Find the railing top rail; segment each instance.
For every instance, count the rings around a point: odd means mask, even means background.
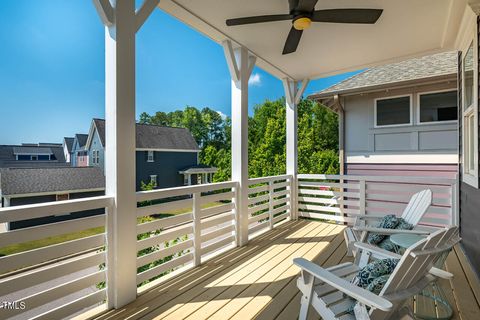
[[[9,207],[4,208],[0,208],[0,223],[29,219],[38,218],[66,213],[82,211],[108,207],[112,205],[114,197],[109,196],[99,196],[95,197],[83,198],[78,199],[32,204]]]
[[[458,182],[456,178],[446,178],[424,177],[388,176],[373,176],[351,175],[336,175],[314,174],[299,174],[297,179],[308,179],[331,180],[342,180],[374,182],[390,182],[405,183],[428,184],[452,185]]]
[[[239,184],[233,180],[228,182],[223,182],[204,184],[198,185],[177,187],[145,191],[140,191],[136,193],[136,201],[138,202],[151,200],[155,199],[166,198],[185,195],[196,193],[206,192],[213,191],[221,189],[236,188]]]
[[[285,174],[286,175],[280,175],[264,177],[254,178],[249,179],[249,185],[261,183],[265,183],[265,182],[281,180],[287,179],[291,179],[293,175],[289,175]]]

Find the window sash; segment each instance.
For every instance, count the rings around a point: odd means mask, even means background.
[[[374,127],[377,128],[392,127],[405,126],[409,126],[413,124],[412,121],[412,110],[413,112],[412,99],[413,95],[409,94],[411,95],[405,95],[386,97],[378,98],[374,100]],[[409,100],[408,117],[408,122],[401,123],[395,124],[378,124],[378,114],[379,114],[378,110],[378,106],[379,102],[384,101],[393,100],[401,98],[407,98],[407,96]]]

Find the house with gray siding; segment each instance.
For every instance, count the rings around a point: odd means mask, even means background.
[[[51,167],[63,167],[68,166],[64,156],[62,144],[50,143],[26,143],[19,145],[0,145],[0,168],[28,168]]]
[[[74,138],[72,137],[64,137],[62,146],[66,162],[69,163],[71,162],[72,156],[72,151],[74,140]]]
[[[92,167],[53,167],[49,168],[0,168],[0,197],[2,201],[2,206],[7,207],[40,203],[90,197],[104,195],[105,191],[105,178],[102,171],[98,168]],[[58,216],[54,215],[40,218],[17,221],[0,226],[0,229],[6,230],[10,230],[57,222],[99,214],[104,213],[103,209],[75,212]]]
[[[71,166],[75,167],[88,166],[88,155],[85,149],[86,142],[88,138],[88,134],[76,134],[73,141],[72,149],[71,162]]]
[[[416,176],[455,177],[458,172],[458,127],[457,74],[457,51],[436,54],[372,68],[366,70],[309,97],[338,113],[340,121],[340,150],[342,169],[345,174],[372,175]]]
[[[141,190],[142,182],[146,184],[153,182],[156,188],[161,188],[176,187],[188,184],[195,184],[205,182],[211,179],[211,173],[216,171],[216,168],[206,167],[199,167],[198,158],[200,150],[198,145],[188,129],[144,124],[136,124],[136,186],[137,190]],[[90,128],[85,147],[89,160],[89,166],[97,167],[104,171],[105,163],[105,120],[101,119],[93,119]],[[194,172],[187,170],[194,167],[199,168]]]

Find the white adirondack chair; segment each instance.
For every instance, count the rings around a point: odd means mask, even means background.
[[[369,226],[372,222],[377,221],[384,217],[383,215],[361,215],[356,218],[353,227],[346,228],[344,231],[345,240],[347,247],[347,255],[351,256],[356,254],[356,250],[354,244],[356,242],[365,242],[369,233],[371,232],[389,235],[399,233],[410,233],[415,234],[426,235],[430,232],[419,230],[409,230],[387,229],[377,228]],[[432,194],[431,190],[427,189],[413,195],[403,212],[401,216],[405,221],[415,226],[417,225],[431,204],[432,202]]]
[[[303,258],[295,258],[293,263],[301,268],[301,274],[296,284],[302,293],[301,306],[299,320],[307,319],[310,303],[324,320],[343,319],[341,320],[366,319],[378,320],[387,319],[400,319],[402,312],[409,312],[403,307],[407,299],[418,293],[438,277],[449,279],[454,276],[447,272],[433,267],[435,261],[444,253],[450,250],[460,239],[458,235],[458,227],[451,227],[438,230],[427,237],[408,248],[402,256],[365,243],[356,243],[359,253],[365,258],[359,259],[363,264],[345,263],[325,269]],[[359,270],[370,258],[375,259],[395,258],[400,260],[392,274],[378,296],[349,282],[357,274]],[[354,314],[347,312],[355,304]],[[366,306],[371,307],[368,312]]]

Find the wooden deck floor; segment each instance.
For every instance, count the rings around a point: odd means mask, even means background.
[[[115,319],[170,319],[174,320],[187,319],[197,320],[206,319],[289,319],[297,319],[300,305],[300,295],[296,285],[299,270],[291,264],[294,257],[304,257],[326,267],[350,260],[346,253],[343,237],[343,226],[304,220],[289,222],[252,240],[247,246],[229,251],[211,260],[206,263],[160,285],[140,295],[137,300],[124,308],[109,311],[97,318],[98,320]],[[455,275],[455,280],[441,282],[449,301],[454,308],[454,319],[471,320],[480,319],[480,286],[460,249],[456,248],[448,258],[446,268]],[[310,312],[311,319],[319,319],[315,312]]]

